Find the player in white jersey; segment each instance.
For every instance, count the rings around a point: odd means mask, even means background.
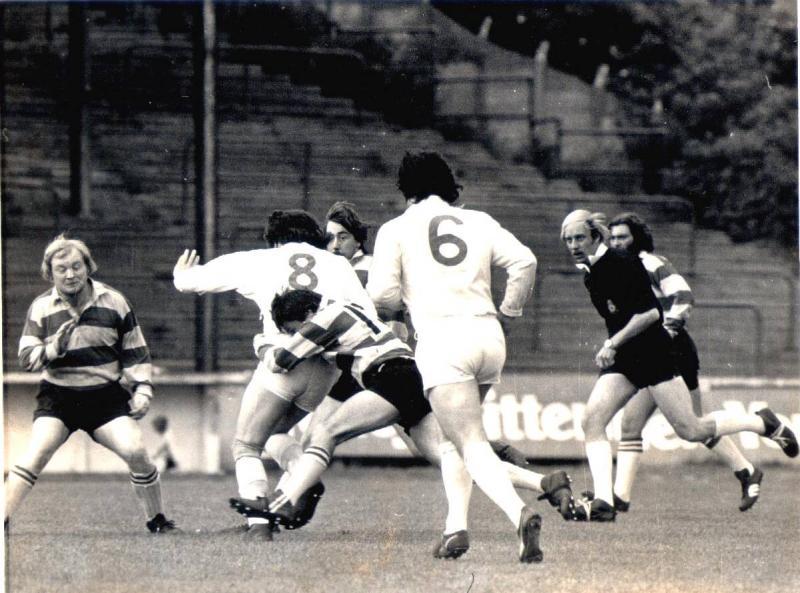
[[[543,559],[538,543],[541,520],[517,495],[510,479],[488,441],[483,429],[481,403],[491,385],[498,382],[505,359],[504,329],[520,314],[534,284],[536,260],[532,252],[486,213],[454,207],[460,189],[445,161],[436,153],[405,154],[398,175],[398,187],[409,204],[405,213],[383,225],[377,235],[367,291],[378,306],[397,310],[406,305],[418,335],[416,358],[428,399],[446,437],[463,459],[461,482],[463,489],[471,489],[472,479],[501,508],[516,527],[520,542],[519,559],[524,563]],[[491,296],[491,265],[504,268],[508,276],[504,298],[498,314]],[[461,525],[448,525],[442,540],[442,546],[466,532],[467,512],[464,508]],[[449,471],[451,456],[442,448],[443,472]]]
[[[352,268],[345,260],[324,250],[324,237],[315,220],[303,210],[273,211],[267,223],[266,240],[270,248],[226,254],[200,266],[196,251],[186,251],[178,260],[174,269],[174,284],[180,292],[215,293],[233,290],[254,301],[260,308],[264,332],[254,337],[254,346],[260,361],[285,338],[274,325],[270,312],[271,302],[275,295],[289,289],[306,288],[331,299],[355,303],[373,313],[374,308]],[[232,449],[239,495],[245,498],[265,497],[268,491],[267,478],[261,459],[261,453],[269,436],[276,433],[285,433],[315,407],[334,383],[339,373],[335,367],[318,358],[306,361],[289,373],[272,373],[260,362],[243,395]],[[271,539],[269,525],[263,519],[251,519],[249,532],[259,539]]]
[[[702,394],[698,380],[699,362],[696,347],[685,327],[693,306],[694,299],[689,285],[666,257],[654,253],[654,241],[648,225],[635,213],[627,212],[615,216],[609,223],[609,245],[613,248],[626,250],[639,256],[650,278],[653,290],[664,310],[664,325],[672,339],[673,350],[680,373],[690,391],[694,413],[702,417]],[[628,511],[632,488],[642,451],[642,433],[645,424],[657,407],[649,390],[642,390],[626,404],[621,425],[621,436],[617,456],[617,467],[614,486],[614,506],[619,511]],[[704,441],[705,446],[719,455],[733,470],[742,487],[739,509],[745,512],[758,501],[763,473],[744,456],[729,435]]]

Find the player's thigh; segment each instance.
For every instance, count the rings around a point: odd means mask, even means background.
[[[277,395],[269,390],[254,376],[253,380],[249,383],[243,395],[236,426],[235,439],[256,447],[262,447],[270,435],[277,430],[282,419],[293,407],[292,402]]]
[[[132,418],[128,416],[120,416],[104,424],[93,431],[92,438],[99,443],[124,459],[128,459],[135,455],[146,456],[142,432],[138,423]]]
[[[627,402],[636,393],[637,389],[624,375],[619,373],[607,373],[599,376],[588,399],[584,413],[583,427],[587,438],[601,438],[605,433],[605,429],[613,417]]]
[[[70,433],[63,421],[57,418],[48,416],[40,416],[34,420],[27,449],[17,464],[34,473],[40,473],[56,451],[68,438]]]
[[[679,377],[668,380],[650,388],[657,406],[666,419],[675,430],[677,435],[682,438],[690,441],[701,440],[713,436],[713,423],[701,420],[694,412],[692,405],[691,396],[685,382]]]
[[[636,438],[640,437],[643,429],[647,421],[656,409],[656,405],[654,399],[647,388],[639,390],[625,405],[621,425],[621,433],[623,438],[629,437]]]
[[[315,435],[323,431],[333,439],[336,445],[360,435],[392,424],[399,419],[400,414],[397,408],[377,394],[367,389],[354,395],[347,400],[330,416],[321,422],[316,433],[312,433],[312,444],[315,440]]]
[[[463,451],[464,443],[486,440],[482,422],[483,422],[479,388],[473,380],[457,383],[438,385],[429,390],[428,399],[441,428],[445,438],[455,444],[459,451]]]
[[[273,373],[267,370],[263,364],[257,368],[251,383],[256,382],[260,390],[270,392],[280,398],[293,403],[297,407],[309,412],[313,411],[316,407],[329,392],[341,373],[335,366],[327,363],[319,357],[313,357],[302,362],[288,373]]]

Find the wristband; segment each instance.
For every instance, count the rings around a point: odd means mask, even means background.
[[[605,340],[602,347],[607,348],[613,350],[617,350],[613,343],[613,341],[609,338],[610,339]]]

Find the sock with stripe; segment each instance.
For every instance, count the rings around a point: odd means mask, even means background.
[[[469,442],[464,447],[463,460],[472,478],[481,490],[498,506],[502,509],[514,526],[518,527],[521,513],[525,504],[515,491],[507,472],[487,441]]]
[[[312,486],[318,482],[330,463],[332,454],[323,447],[313,445],[308,447],[295,463],[282,491],[287,498],[292,504],[296,504],[300,496]]]
[[[445,524],[444,534],[452,534],[461,530],[468,530],[468,513],[473,481],[461,457],[452,443],[445,442],[439,445],[441,464],[440,468],[445,492],[448,504],[448,512]]]
[[[9,518],[18,507],[34,486],[38,478],[38,475],[19,465],[12,465],[5,483],[5,521]]]
[[[154,466],[152,471],[141,474],[130,472],[130,479],[134,492],[142,505],[147,519],[151,519],[157,514],[163,512],[160,482],[160,475],[157,468]]]
[[[260,457],[250,456],[242,456],[235,460],[235,472],[237,483],[239,496],[248,499],[256,499],[262,497],[266,497],[268,486],[267,475]],[[248,525],[268,523],[266,519],[259,517],[248,517],[247,520]]]
[[[626,502],[630,502],[632,493],[632,488],[637,472],[643,449],[643,443],[641,439],[625,439],[620,441],[617,452],[616,473],[613,489],[613,492],[621,499]]]
[[[599,441],[589,441],[585,443],[585,448],[588,461],[593,480],[594,492],[595,498],[599,498],[613,506],[613,493],[612,480],[613,462],[611,446],[607,440],[601,440]]]

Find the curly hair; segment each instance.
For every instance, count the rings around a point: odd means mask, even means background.
[[[325,249],[325,235],[317,222],[307,211],[296,209],[276,210],[271,213],[268,219],[264,234],[264,238],[270,246],[276,246],[291,242],[305,242],[321,249]]]
[[[321,301],[321,295],[312,291],[305,289],[293,289],[275,295],[271,304],[271,316],[276,326],[283,331],[283,327],[287,322],[298,321],[305,321],[308,314],[316,312],[319,308]]]
[[[406,199],[420,201],[425,199],[430,195],[436,195],[451,204],[457,200],[462,186],[456,183],[451,169],[440,155],[434,152],[420,152],[415,154],[407,152],[403,159],[398,172],[397,186]]]
[[[654,242],[651,231],[649,227],[640,216],[632,212],[623,212],[614,217],[608,225],[609,229],[619,225],[627,225],[633,239],[630,250],[635,253],[643,251],[650,252],[654,252]]]

